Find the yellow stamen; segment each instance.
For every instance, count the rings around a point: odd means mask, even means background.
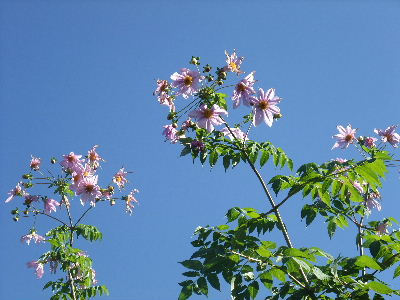
[[[203,116],[208,119],[212,117],[213,115],[213,111],[210,109],[205,109],[203,113]]]
[[[184,80],[184,84],[188,86],[190,86],[193,82],[193,77],[192,77],[188,75],[187,75]]]
[[[258,105],[259,108],[263,110],[266,110],[269,106],[269,105],[268,101],[262,100],[264,101],[260,101]]]

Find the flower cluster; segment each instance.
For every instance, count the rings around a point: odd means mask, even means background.
[[[91,205],[82,214],[80,218],[76,218],[79,222],[89,210],[94,208],[97,202],[108,201],[112,206],[119,200],[123,201],[127,213],[132,214],[134,206],[139,201],[135,198],[138,190],[134,189],[127,195],[116,196],[116,187],[121,191],[125,188],[128,182],[127,176],[129,172],[122,168],[115,173],[111,180],[116,186],[110,185],[104,188],[100,186],[98,173],[101,164],[104,160],[97,151],[98,146],[94,145],[85,156],[71,152],[62,156],[58,170],[62,173],[55,177],[53,172],[44,173],[41,169],[42,160],[32,155],[30,163],[30,172],[22,176],[22,180],[9,193],[5,202],[8,203],[22,197],[24,209],[17,208],[11,211],[14,221],[18,221],[21,215],[26,218],[33,214],[35,218],[34,227],[25,235],[20,238],[21,242],[29,245],[33,242],[38,245],[48,242],[53,246],[55,242],[59,250],[60,244],[70,240],[64,251],[71,251],[71,255],[88,257],[81,252],[77,253],[72,247],[72,239],[70,235],[80,226],[88,226],[84,225],[73,224],[70,207],[74,204],[73,199],[77,198],[83,206],[87,203]],[[61,260],[59,256],[50,251],[41,256],[38,260],[31,261],[26,264],[30,268],[34,268],[37,278],[41,278],[44,273],[44,265],[49,264],[53,274],[59,265],[65,270],[66,262]],[[85,282],[87,276],[91,277],[91,284],[96,284],[95,271],[91,268],[87,270],[86,266],[91,264],[91,260],[85,263],[85,267],[78,265],[82,258],[69,266],[72,276],[81,283]],[[48,217],[64,225],[53,229],[59,232],[49,231],[45,237],[38,234],[35,228],[38,222],[36,217],[41,215]],[[31,193],[32,188],[37,184],[43,184],[55,190],[52,197]],[[92,231],[89,240],[98,239],[101,235],[94,226],[84,227],[84,232]],[[62,211],[62,206],[66,209],[64,217],[59,215]],[[54,157],[50,162],[57,165],[57,161]],[[65,236],[59,241],[54,241],[60,237]]]
[[[361,137],[356,138],[356,133],[357,129],[353,129],[350,123],[346,128],[340,125],[336,127],[340,133],[333,136],[337,141],[333,146],[332,149],[337,148],[341,148],[343,149],[348,148],[349,145],[357,141],[362,145],[368,148],[372,148],[376,147],[377,138],[373,137],[359,136]],[[390,143],[393,147],[397,148],[400,141],[400,135],[395,132],[397,125],[392,125],[384,130],[380,129],[375,129],[374,131],[377,135],[381,137],[381,141],[385,143]]]
[[[215,75],[211,73],[213,68],[207,63],[200,72],[200,57],[192,57],[190,64],[194,65],[196,69],[183,68],[170,76],[171,82],[164,80],[157,80],[157,86],[153,94],[157,96],[159,103],[168,106],[170,110],[168,117],[172,124],[163,126],[162,135],[172,143],[177,143],[180,139],[184,139],[190,127],[193,131],[204,128],[209,134],[218,132],[232,140],[248,141],[249,129],[245,135],[240,127],[248,121],[252,120],[252,125],[257,126],[263,123],[271,127],[274,121],[282,116],[278,105],[282,99],[276,95],[276,91],[272,88],[267,90],[261,88],[255,90],[256,81],[254,70],[239,80],[235,79],[233,83],[225,86],[229,72],[238,75],[243,74],[242,65],[245,58],[238,56],[235,49],[231,54],[225,51],[226,58],[225,65],[216,68]],[[231,99],[233,108],[236,109],[242,105],[250,109],[245,117],[245,122],[230,128],[227,122],[224,118],[228,116],[228,106],[225,99],[229,95],[217,92],[217,91],[234,85]],[[194,98],[177,112],[175,101],[180,95],[185,99]],[[206,146],[202,140],[194,139],[193,147],[203,151]],[[180,127],[178,123],[180,118],[186,118]],[[202,144],[201,148],[194,144],[198,142]],[[226,128],[217,128],[224,125]],[[189,118],[183,117],[187,114]]]

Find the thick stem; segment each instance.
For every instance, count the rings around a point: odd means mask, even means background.
[[[265,182],[255,166],[251,161],[245,149],[245,145],[244,144],[241,150],[250,166],[253,171],[258,179],[267,197],[269,202],[273,209],[281,228],[281,231],[283,235],[287,245],[290,248],[294,248],[292,243],[286,226],[283,220],[272,196]],[[307,276],[302,268],[300,266],[300,272],[304,280],[307,287],[309,287],[309,282]],[[233,137],[237,139],[229,126],[225,120],[220,116],[220,117],[224,122],[225,125]],[[310,290],[310,297],[313,299],[317,299],[314,293]]]
[[[71,289],[72,297],[73,300],[77,300],[76,295],[74,283],[74,280],[70,270],[68,270],[68,275]]]
[[[364,250],[362,244],[363,246],[363,240],[362,236],[363,232],[362,226],[363,228],[363,221],[364,217],[362,216],[359,223],[358,228],[359,241],[358,242],[359,252],[360,256],[364,255]],[[365,268],[363,268],[361,272],[363,277],[364,275],[365,277],[366,273]]]
[[[70,239],[69,243],[72,248],[73,242],[73,237],[74,231],[73,220],[71,214],[70,209],[68,205],[66,205],[70,226],[69,225],[70,233]],[[76,298],[76,294],[75,289],[74,280],[70,270],[68,270],[69,282],[70,282],[71,292],[73,299],[73,300],[77,300]]]

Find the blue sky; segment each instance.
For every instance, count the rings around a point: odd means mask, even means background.
[[[27,170],[31,153],[45,160],[74,151],[83,154],[94,145],[100,145],[99,151],[106,160],[101,173],[105,183],[122,165],[133,172],[130,177],[132,187],[140,189],[140,205],[131,217],[125,214],[123,206],[99,205],[85,222],[98,226],[105,235],[101,243],[80,245],[93,258],[99,281],[111,290],[110,299],[176,299],[184,269],[177,262],[188,258],[192,250],[190,243],[193,230],[199,225],[223,225],[225,211],[235,206],[269,209],[261,189],[247,167],[241,166],[225,174],[221,166],[211,169],[207,166],[193,165],[189,158],[179,158],[179,146],[163,142],[161,133],[168,108],[160,106],[152,95],[156,78],[166,78],[186,64],[192,55],[203,57],[201,61],[215,65],[224,65],[224,50],[235,50],[246,59],[242,67],[247,73],[255,69],[259,87],[275,87],[283,100],[280,106],[284,117],[272,127],[261,126],[251,133],[259,140],[269,140],[281,147],[295,160],[295,166],[312,161],[322,162],[339,156],[349,158],[357,154],[353,151],[331,150],[337,125],[350,123],[365,135],[371,135],[374,128],[382,128],[399,123],[400,75],[400,25],[398,1],[117,1],[4,1],[0,2],[0,121],[1,149],[0,190],[6,200],[7,193]],[[27,232],[32,223],[31,219],[13,223],[8,212],[18,204],[16,199],[12,204],[1,204],[0,221],[2,237],[0,263],[3,271],[0,277],[0,299],[43,299],[51,294],[40,289],[51,277],[48,273],[39,281],[24,264],[47,250],[45,246],[25,246],[18,239]],[[354,228],[339,231],[331,243],[324,227],[316,223],[308,228],[300,220],[300,209],[307,201],[296,197],[282,211],[296,246],[318,246],[333,254],[357,255],[354,245]],[[378,219],[388,215],[398,217],[398,170],[392,169],[385,183],[382,213],[372,214]],[[41,219],[37,225],[38,233],[45,233],[53,223]],[[226,287],[222,293],[212,292],[209,299],[229,298]],[[268,178],[280,171],[271,167],[263,170],[263,175]],[[280,241],[281,237],[277,234],[267,238]],[[392,283],[398,287],[398,279]]]

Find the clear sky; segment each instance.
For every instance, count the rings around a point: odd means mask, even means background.
[[[295,166],[312,161],[322,162],[337,157],[351,158],[356,152],[331,149],[337,124],[350,124],[359,129],[360,134],[371,135],[374,128],[382,128],[399,123],[400,75],[400,22],[398,1],[97,1],[4,1],[0,2],[0,123],[1,147],[0,190],[5,201],[8,192],[27,170],[31,153],[45,160],[71,152],[84,153],[95,144],[100,145],[99,152],[107,160],[101,173],[105,182],[122,166],[133,172],[130,177],[132,187],[140,189],[140,205],[131,217],[125,214],[123,206],[98,205],[86,222],[97,226],[104,232],[104,241],[92,245],[81,243],[93,259],[98,279],[109,287],[112,300],[133,299],[176,299],[180,289],[177,283],[183,279],[184,268],[176,262],[189,258],[192,250],[190,243],[193,230],[199,225],[223,225],[225,211],[235,206],[269,209],[260,187],[246,166],[224,173],[223,168],[193,165],[189,158],[179,158],[179,146],[163,142],[161,131],[168,108],[159,105],[152,95],[157,77],[168,79],[170,75],[187,64],[192,55],[201,56],[203,61],[215,65],[224,63],[224,50],[236,50],[245,58],[243,69],[248,72],[257,70],[258,86],[266,88],[275,87],[283,100],[280,106],[284,117],[272,127],[260,126],[252,133],[258,140],[270,140],[285,150],[295,161]],[[1,251],[0,300],[44,299],[51,294],[40,289],[51,278],[47,269],[44,278],[38,281],[25,263],[36,258],[47,249],[42,245],[23,245],[18,241],[32,223],[32,218],[13,223],[9,213],[20,199],[10,204],[0,204]],[[282,211],[296,246],[320,246],[335,255],[357,255],[354,245],[354,228],[339,231],[331,243],[327,237],[325,225],[316,222],[308,228],[300,220],[300,207],[309,201],[294,197]],[[383,189],[383,211],[370,216],[378,218],[389,215],[398,217],[399,170],[392,169]],[[46,233],[51,223],[41,219],[37,224],[38,233]],[[209,299],[229,299],[226,286],[222,294],[211,292]],[[267,179],[278,171],[271,167],[262,170]],[[279,233],[265,238],[281,241]],[[399,278],[392,283],[399,288]]]

